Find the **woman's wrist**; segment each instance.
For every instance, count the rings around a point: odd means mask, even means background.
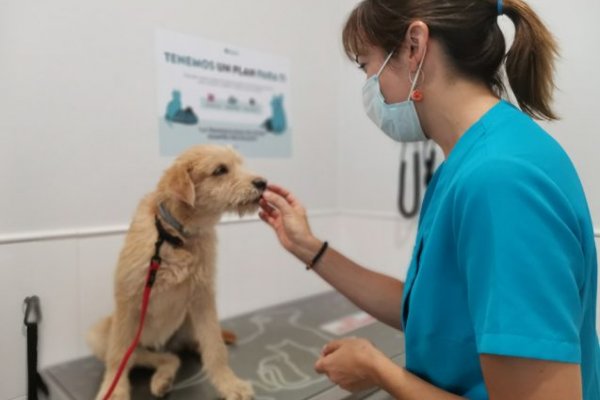
[[[372,377],[373,381],[376,382],[376,385],[384,390],[389,391],[389,384],[390,376],[392,376],[397,380],[400,376],[404,370],[404,369],[396,364],[390,359],[382,353],[379,353],[372,361],[371,365]]]
[[[308,264],[320,250],[324,242],[311,235],[306,238],[298,242],[293,250],[293,252],[299,260],[303,262],[304,264]]]
[[[374,381],[378,387],[390,394],[393,398],[420,399],[424,398],[447,399],[463,399],[463,398],[439,388],[421,379],[403,367],[399,366],[390,359],[386,357],[380,359],[375,368]]]

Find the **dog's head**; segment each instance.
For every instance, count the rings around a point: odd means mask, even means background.
[[[236,212],[241,215],[254,212],[258,209],[258,202],[267,185],[266,180],[244,168],[242,157],[232,148],[227,146],[205,145],[200,145],[191,148],[181,154],[163,176],[159,184],[159,190],[165,197],[176,200],[199,212],[216,214],[226,212]]]

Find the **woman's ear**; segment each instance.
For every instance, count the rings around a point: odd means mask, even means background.
[[[165,172],[162,181],[162,188],[167,194],[180,201],[194,208],[195,200],[195,188],[187,167],[181,163],[176,163]]]
[[[429,27],[422,21],[418,20],[411,23],[408,28],[406,38],[409,49],[409,71],[414,72],[417,70],[420,63],[425,54],[429,38]]]

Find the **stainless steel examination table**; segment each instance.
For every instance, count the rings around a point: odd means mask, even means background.
[[[398,364],[404,365],[404,341],[402,333],[373,320],[370,316],[361,312],[340,294],[332,292],[289,303],[279,305],[223,321],[223,328],[235,332],[238,337],[238,344],[229,347],[230,365],[240,377],[252,382],[256,395],[255,400],[282,400],[391,399],[386,393],[373,391],[352,395],[331,383],[325,376],[316,374],[313,367],[323,345],[331,340],[346,336],[366,337]],[[48,368],[41,372],[50,387],[52,400],[82,400],[93,399],[99,386],[103,370],[102,364],[91,356]],[[199,399],[213,400],[219,397],[202,372],[199,357],[193,354],[182,354],[182,365],[172,391],[165,398],[174,400]],[[133,400],[154,399],[149,390],[150,370],[134,369],[130,374]]]

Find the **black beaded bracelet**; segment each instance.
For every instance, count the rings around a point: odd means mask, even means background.
[[[326,240],[321,247],[320,249],[312,260],[306,267],[307,270],[311,270],[318,262],[325,252],[328,247],[328,243]]]

